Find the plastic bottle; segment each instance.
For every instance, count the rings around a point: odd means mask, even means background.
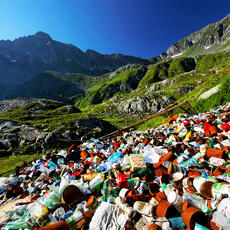
[[[117,175],[116,178],[117,186],[120,187],[126,187],[126,183],[127,184],[129,185],[127,181],[126,176],[126,175],[121,173]]]
[[[140,182],[140,178],[138,177],[134,177],[136,178],[132,178],[128,179],[128,182],[130,186],[130,188],[135,188],[135,187],[138,183],[138,186]]]
[[[183,167],[188,168],[190,166],[194,166],[194,165],[199,167],[199,165],[198,161],[194,158],[191,158],[186,161],[181,162],[183,163],[178,164],[179,167]]]
[[[143,215],[145,215],[151,217],[153,216],[153,210],[155,206],[152,204],[151,204],[144,202],[140,201],[136,201],[133,206],[133,209],[137,211]]]
[[[184,128],[180,131],[179,136],[181,138],[185,137],[188,131],[186,128]]]
[[[66,219],[66,221],[70,227],[74,225],[79,221],[82,219],[83,219],[83,214],[80,212],[75,212],[73,215]]]
[[[185,192],[184,191],[182,198],[183,202],[187,200],[189,203],[190,204],[195,207],[201,209],[205,206],[206,206],[206,200],[205,200],[202,198],[192,194]]]
[[[182,206],[183,202],[182,203],[182,198],[177,192],[173,191],[169,192],[169,193],[167,197],[168,202],[175,206],[177,209],[181,211],[182,210]]]
[[[110,196],[112,196],[112,191],[113,189],[112,184],[110,180],[111,179],[108,179],[104,181],[101,192],[103,196],[105,202],[106,201],[107,201]]]
[[[168,220],[170,224],[170,227],[173,229],[184,229],[186,226],[183,221],[182,218],[183,217],[175,217],[173,218],[169,218]]]
[[[62,215],[59,219],[59,221],[61,221],[65,220],[74,214],[75,213],[71,210],[69,210],[69,211]]]
[[[174,192],[175,191],[175,187],[174,189],[173,185],[169,184],[166,185],[164,182],[161,187],[162,187],[163,191],[166,195],[168,198],[169,193]]]
[[[92,191],[98,191],[100,190],[100,186],[101,186],[105,179],[103,175],[104,174],[99,173],[94,179],[90,181],[89,186]]]

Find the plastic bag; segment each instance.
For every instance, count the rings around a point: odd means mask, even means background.
[[[112,165],[115,163],[120,163],[122,159],[124,156],[121,152],[116,152],[112,154],[108,159],[109,164]]]
[[[97,209],[91,221],[89,226],[89,230],[93,230],[97,229],[104,230],[110,229],[111,230],[121,230],[125,229],[125,225],[128,219],[128,216],[118,207],[109,203],[101,202],[103,203],[99,206],[101,207]]]
[[[148,145],[144,148],[144,153],[142,154],[145,161],[152,164],[155,163],[159,162],[160,157],[161,157],[154,148]]]
[[[91,194],[91,190],[89,189],[89,185],[88,183],[84,183],[83,180],[79,179],[80,180],[73,180],[69,183],[78,187],[82,193],[87,194]]]
[[[42,218],[44,216],[48,215],[49,211],[47,207],[43,204],[41,204],[41,203],[37,201],[38,202],[33,203],[33,205],[31,205],[28,209],[31,216],[32,217],[34,217],[36,219]]]
[[[45,199],[41,199],[39,202],[44,205],[50,209],[54,208],[56,206],[61,203],[61,199],[59,193],[55,193],[54,191],[50,193],[46,196],[45,195]]]
[[[63,191],[68,184],[69,186],[70,180],[69,179],[69,175],[68,174],[64,174],[61,178],[61,180],[59,188],[59,194],[62,194]]]
[[[4,187],[10,184],[14,178],[1,177],[0,180],[0,188],[3,187]]]
[[[30,218],[31,216],[31,215],[28,209],[26,209],[23,207],[19,207],[14,210],[9,212],[6,212],[6,214],[12,221],[9,222],[4,226],[0,229],[6,230],[11,229],[28,229],[32,228],[26,223],[26,220]],[[33,207],[35,206],[31,205],[29,206]]]
[[[218,226],[222,229],[225,230],[229,230],[229,222],[228,220],[221,212],[217,211],[213,213],[213,216],[212,221],[214,221],[217,225]]]
[[[8,222],[6,225],[1,228],[1,230],[4,230],[15,229],[13,230],[18,229],[31,229],[31,226],[26,223],[25,220],[19,220],[12,222]]]

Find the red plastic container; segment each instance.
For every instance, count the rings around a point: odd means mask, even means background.
[[[127,180],[126,179],[126,175],[121,173],[119,174],[118,174],[116,178],[117,186],[118,187],[122,187],[122,184],[126,184]]]

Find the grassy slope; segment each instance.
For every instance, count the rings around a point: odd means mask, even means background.
[[[46,109],[42,109],[42,105],[39,103],[33,103],[23,106],[22,107],[13,109],[5,113],[0,113],[0,120],[13,121],[20,125],[25,124],[36,128],[39,129],[42,127],[42,129],[47,129],[47,131],[52,131],[56,129],[58,127],[63,127],[63,129],[69,125],[77,119],[87,118],[89,115],[86,113],[69,113],[66,106],[61,106],[57,108],[52,106],[52,105],[56,105],[57,102],[46,100],[48,103],[48,107],[47,105]],[[32,110],[38,110],[41,109],[39,113],[35,115],[31,116],[32,112]]]
[[[139,68],[132,69],[125,72],[119,73],[116,77],[107,79],[106,81],[106,78],[102,78],[102,80],[98,81],[94,86],[87,91],[85,96],[84,98],[80,98],[76,101],[75,105],[79,108],[84,110],[84,108],[92,104],[98,104],[103,102],[103,101],[108,99],[112,97],[120,91],[120,86],[123,84],[130,84],[133,88],[137,88],[138,84],[133,84],[133,85],[130,83],[134,82],[133,79],[140,75],[140,79],[141,77],[142,72],[144,73],[145,71],[143,67],[137,67]]]
[[[2,157],[0,161],[0,177],[5,176],[9,176],[10,174],[14,174],[14,169],[15,171],[16,166],[20,166],[22,165],[24,161],[29,162],[33,161],[34,160],[38,159],[43,155],[41,152],[40,154],[26,155],[21,155],[6,157]]]
[[[102,103],[97,105],[89,105],[85,107],[85,111],[110,121],[119,127],[126,126],[127,123],[133,123],[139,120],[138,118],[131,119],[127,115],[119,114],[116,108],[116,104],[119,104],[121,101],[138,96],[149,95],[148,90],[153,84],[158,84],[159,78],[159,71],[166,73],[167,64],[169,69],[173,69],[180,75],[173,76],[167,79],[175,81],[172,85],[168,85],[150,96],[156,97],[163,94],[168,94],[175,98],[177,102],[181,102],[189,98],[193,106],[196,108],[197,112],[206,110],[223,103],[230,101],[229,96],[229,75],[227,71],[230,66],[229,62],[230,52],[222,53],[204,55],[197,57],[197,61],[195,70],[191,72],[186,72],[181,58],[175,59],[173,62],[169,62],[151,65],[148,71],[139,83],[138,88],[130,93],[124,93],[118,92],[111,99],[107,100]],[[198,97],[204,92],[217,85],[222,84],[221,90],[216,94],[210,97],[210,99],[203,101],[198,101]],[[149,127],[159,125],[168,116],[154,119],[153,121],[149,121],[143,125],[140,126],[139,129],[145,129]],[[180,88],[191,87],[194,89],[184,95],[179,93]],[[95,86],[95,90],[99,90],[101,86]],[[213,68],[218,69],[218,71],[214,71]],[[182,110],[176,112],[178,113],[183,112]],[[164,67],[160,70],[159,66]]]
[[[170,61],[166,61],[166,62],[159,63],[152,65],[151,65],[149,69],[145,75],[139,83],[139,86],[145,86],[145,85],[160,81],[166,79],[168,76],[168,70],[170,63]]]

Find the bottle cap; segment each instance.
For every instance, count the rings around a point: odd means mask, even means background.
[[[202,209],[202,211],[206,214],[210,214],[211,213],[211,209],[207,206],[203,206]]]
[[[161,187],[164,189],[168,188],[167,187],[167,186],[164,182]]]

